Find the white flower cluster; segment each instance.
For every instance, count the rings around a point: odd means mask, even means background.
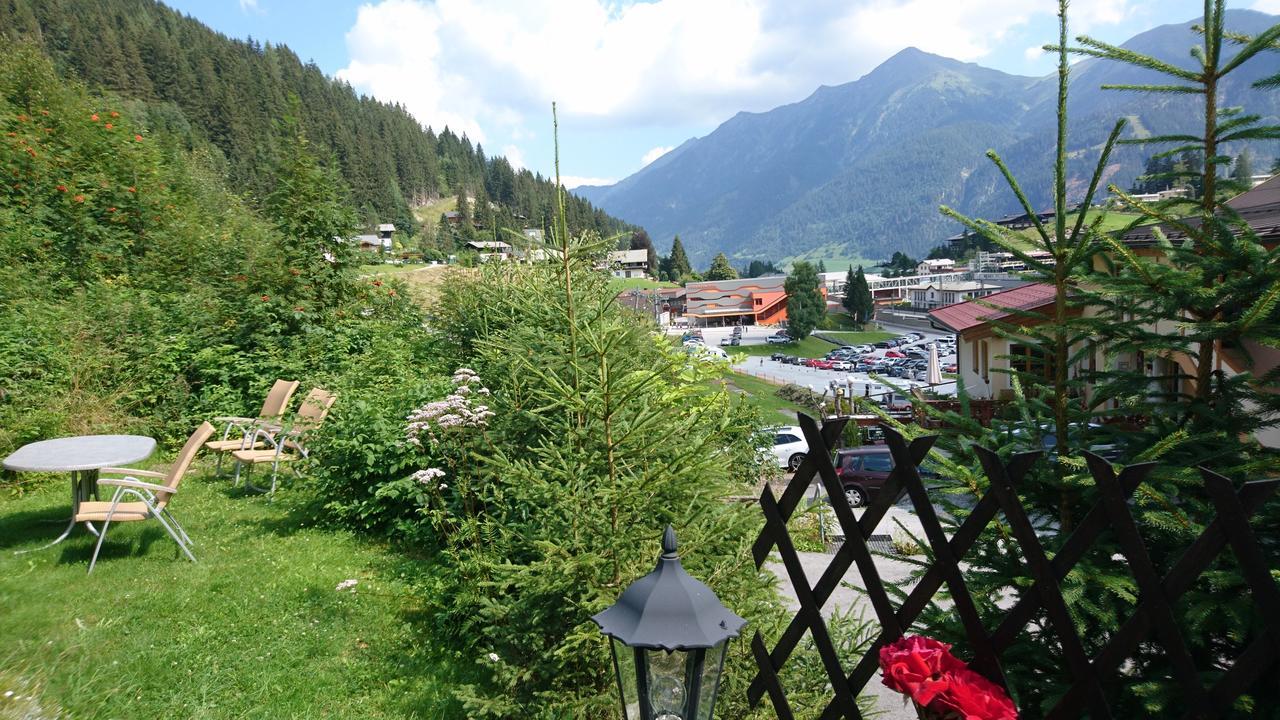
[[[358,580],[353,578],[342,581],[336,586],[335,590],[339,592],[347,590],[354,589],[358,583]]]
[[[435,479],[444,477],[445,472],[438,468],[427,468],[414,473],[412,477],[421,484],[429,486]],[[447,485],[443,483],[439,483],[439,490],[447,489]]]
[[[478,384],[479,377],[474,371],[467,368],[459,368],[452,377],[454,391],[444,399],[421,406],[407,416],[406,436],[410,443],[421,446],[421,438],[424,433],[434,442],[437,432],[447,432],[463,428],[485,428],[494,414],[487,405],[478,403],[480,398],[489,396],[490,390]]]

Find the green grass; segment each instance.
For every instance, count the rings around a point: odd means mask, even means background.
[[[723,348],[731,354],[742,354],[753,357],[771,355],[775,353],[782,353],[799,357],[814,358],[823,357],[837,346],[831,343],[811,336],[799,342],[782,345],[747,345]],[[870,343],[894,337],[893,333],[878,331],[850,332],[819,331],[821,334],[836,337],[849,344],[857,344]]]
[[[855,345],[860,344],[870,344],[892,338],[897,336],[897,334],[880,330],[873,331],[820,331],[823,335],[832,337],[838,339],[847,344]]]
[[[0,706],[0,718],[21,717],[37,703],[47,716],[134,718],[344,718],[459,717],[461,712],[448,697],[448,664],[423,639],[422,605],[411,589],[412,565],[399,554],[348,533],[309,525],[291,487],[282,491],[275,503],[231,489],[229,482],[202,475],[186,478],[172,509],[196,543],[197,564],[189,563],[155,520],[113,525],[92,575],[85,575],[94,539],[80,527],[59,546],[16,557],[12,551],[37,547],[58,535],[69,510],[67,478],[51,479],[22,494],[0,489]],[[2,695],[8,689],[35,695],[34,700],[8,701]],[[360,580],[354,592],[337,592],[334,586],[350,577]]]
[[[789,425],[795,424],[797,411],[802,409],[798,406],[777,396],[776,391],[779,386],[756,377],[735,371],[730,371],[722,381],[738,392],[737,396],[747,403],[759,409],[766,421]]]
[[[610,288],[615,294],[634,289],[650,289],[678,287],[677,283],[658,281],[647,278],[612,278],[610,282]]]
[[[397,264],[375,264],[364,264],[360,268],[360,275],[375,275],[396,274],[415,271],[430,267],[430,264],[417,263]]]

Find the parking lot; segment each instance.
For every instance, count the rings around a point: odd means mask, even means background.
[[[889,377],[873,378],[873,373],[826,370],[784,363],[765,357],[746,357],[733,366],[735,370],[777,383],[802,385],[820,393],[831,388],[831,383],[836,382],[860,395],[888,393],[894,387],[905,389],[928,386],[922,381]],[[773,329],[759,328],[744,328],[743,345],[761,344],[765,342],[764,338],[773,333]],[[709,345],[718,345],[720,338],[729,334],[731,329],[703,329],[704,341]],[[941,333],[929,333],[922,330],[926,338],[904,345],[900,350],[916,346],[924,348],[941,337]],[[948,381],[932,389],[936,392],[945,395],[955,393],[955,381]],[[939,353],[940,368],[956,362],[956,355]],[[886,350],[878,349],[870,355],[875,358],[884,358]],[[779,347],[779,352],[786,353],[785,347]]]

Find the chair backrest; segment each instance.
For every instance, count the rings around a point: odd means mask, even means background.
[[[336,395],[321,388],[314,388],[309,392],[297,411],[295,426],[301,429],[312,429],[322,424],[336,400]]]
[[[203,422],[192,434],[179,453],[174,463],[170,468],[163,483],[168,488],[176,490],[183,477],[189,468],[199,450],[203,445],[215,432],[214,426],[207,422]],[[171,495],[170,493],[158,493],[157,498],[159,504],[163,506],[168,500]]]
[[[290,400],[299,385],[299,381],[276,380],[265,400],[259,415],[263,419],[279,419],[287,409]]]

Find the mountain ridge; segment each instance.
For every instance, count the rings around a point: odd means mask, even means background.
[[[984,154],[988,148],[997,148],[1038,207],[1048,205],[1056,103],[1056,74],[1037,77],[1016,75],[906,47],[851,83],[819,87],[803,99],[760,113],[737,113],[706,136],[686,140],[679,148],[612,186],[583,187],[574,191],[613,215],[645,227],[660,245],[678,233],[694,263],[703,264],[720,251],[739,261],[788,258],[829,246],[843,247],[847,256],[886,257],[896,249],[921,254],[955,231],[957,226],[936,213],[942,203],[967,213],[990,216],[1015,211],[1018,204]],[[1087,58],[1072,66],[1070,172],[1077,186],[1095,162],[1099,148],[1117,117],[1132,117],[1136,128],[1158,133],[1183,131],[1195,115],[1193,98],[1155,97],[1097,89],[1101,84],[1151,81],[1147,73]],[[1244,104],[1265,117],[1280,118],[1280,96],[1247,87],[1254,78],[1280,70],[1280,59],[1270,54],[1223,88],[1229,105]],[[1190,22],[1161,25],[1133,36],[1124,45],[1183,65],[1194,37]],[[1144,158],[1157,150],[1127,146],[1118,150],[1108,179],[1124,186],[1140,173]],[[1256,11],[1232,10],[1228,14],[1229,29],[1252,34],[1270,26],[1277,18]],[[1276,155],[1275,145],[1251,146],[1256,166]]]

